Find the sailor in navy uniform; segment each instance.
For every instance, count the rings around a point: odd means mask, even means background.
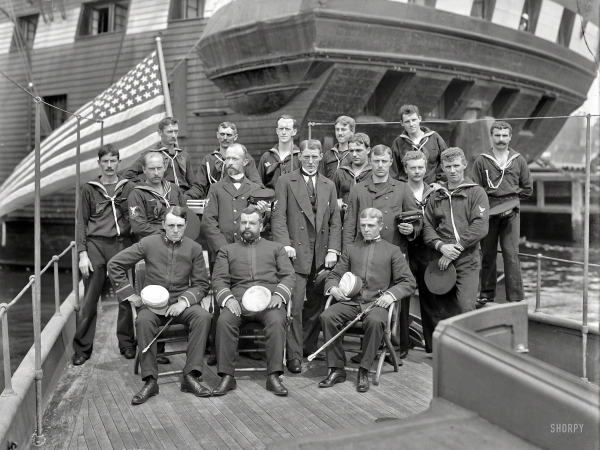
[[[211,153],[207,155],[203,158],[196,174],[196,179],[202,190],[199,198],[206,198],[211,186],[221,180],[226,173],[226,168],[224,163],[226,151],[230,146],[236,143],[238,136],[235,124],[228,122],[223,122],[218,126],[217,136],[220,146]],[[246,149],[246,163],[244,166],[244,175],[252,182],[263,187],[254,159],[248,154]]]
[[[79,209],[76,233],[77,249],[79,253],[79,267],[84,279],[85,295],[81,308],[73,343],[74,352],[73,361],[74,365],[82,365],[92,354],[97,318],[97,304],[107,276],[106,269],[108,261],[121,250],[131,245],[131,230],[128,218],[127,198],[134,185],[126,180],[118,177],[117,172],[120,160],[118,149],[110,143],[98,149],[98,163],[101,174],[98,179],[87,183],[81,188],[81,200]],[[120,352],[128,359],[134,358],[136,343],[133,330],[131,307],[120,303],[117,322],[117,338]]]
[[[507,122],[497,121],[492,124],[490,131],[492,139],[492,149],[479,155],[474,163],[473,180],[484,188],[488,196],[491,209],[512,200],[518,201],[528,198],[533,192],[533,180],[526,161],[521,155],[509,147],[513,129]],[[482,240],[483,259],[480,279],[481,289],[479,302],[484,304],[495,299],[497,279],[496,267],[498,242],[500,243],[504,265],[506,296],[506,301],[522,301],[525,297],[519,259],[520,217],[518,203],[515,208],[509,209],[503,214],[490,217],[488,235]]]
[[[147,181],[135,186],[129,197],[129,217],[132,229],[137,237],[142,238],[154,234],[162,233],[164,214],[168,206],[183,206],[180,192],[176,185],[164,179],[164,161],[161,155],[154,152],[149,152],[143,157],[144,171]]]
[[[179,148],[177,138],[179,130],[178,121],[171,117],[166,117],[159,122],[158,127],[158,133],[161,141],[149,148],[143,151],[140,156],[124,173],[124,178],[130,179],[137,184],[142,182],[139,176],[144,173],[144,158],[147,153],[155,153],[163,156],[165,171],[164,176],[165,180],[174,183],[180,192],[182,199],[183,207],[188,199],[201,199],[202,190],[196,179],[191,162],[191,157],[188,152]]]
[[[278,120],[276,130],[279,140],[277,145],[263,154],[258,165],[258,169],[262,183],[266,188],[275,189],[278,179],[281,175],[289,173],[300,167],[299,157],[300,153],[300,149],[293,144],[293,138],[297,132],[297,121],[292,116],[286,115],[282,115]]]

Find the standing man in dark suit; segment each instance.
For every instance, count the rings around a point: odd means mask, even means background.
[[[375,208],[381,211],[383,215],[383,227],[380,234],[382,239],[400,247],[402,252],[406,257],[408,241],[414,239],[415,234],[404,235],[400,233],[396,216],[400,212],[408,210],[405,204],[406,184],[391,177],[390,170],[392,163],[392,151],[388,146],[378,145],[371,149],[371,176],[364,181],[352,187],[347,201],[348,205],[346,212],[343,233],[343,244],[344,248],[356,241],[362,239],[359,223],[359,213],[366,208]],[[400,352],[400,358],[404,359],[408,353],[410,344],[408,327],[410,322],[409,310],[410,306],[410,297],[401,300],[400,324],[399,328]]]
[[[302,141],[300,155],[301,169],[282,176],[277,182],[276,193],[277,202],[272,218],[272,229],[274,241],[282,243],[293,263],[296,274],[296,285],[292,296],[293,320],[287,336],[287,368],[293,373],[300,373],[302,355],[316,352],[320,326],[319,315],[324,310],[325,299],[322,293],[314,292],[314,279],[317,271],[323,267],[330,268],[334,266],[341,251],[341,222],[336,190],[332,181],[318,173],[319,164],[322,157],[322,148],[320,142],[316,140]]]

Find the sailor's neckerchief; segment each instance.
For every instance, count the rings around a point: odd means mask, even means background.
[[[511,156],[507,160],[505,164],[501,166],[498,161],[495,157],[493,153],[482,153],[481,156],[488,158],[501,172],[501,177],[497,184],[494,186],[489,176],[489,171],[485,168],[486,176],[486,180],[489,188],[494,190],[498,189],[503,179],[505,172],[505,170],[509,168],[512,164],[512,163],[520,154],[516,152]]]
[[[415,144],[411,138],[406,134],[403,132],[399,137],[404,139],[411,145],[414,150],[423,152],[422,151],[422,150],[425,145],[428,141],[430,136],[431,136],[436,132],[429,130],[431,131],[424,132],[424,134],[419,142],[419,144]]]
[[[294,160],[293,162],[294,155],[298,155],[298,158],[300,158],[299,154],[301,153],[299,149],[294,146],[291,153],[286,156],[283,160],[281,160],[278,148],[278,146],[270,149],[269,151],[277,155],[278,160],[271,164],[267,169],[267,174],[271,174],[280,166],[282,166],[282,174],[291,172],[296,169],[293,166]],[[284,170],[287,170],[287,166],[286,159],[290,158],[291,167],[289,172],[284,172]]]
[[[427,201],[427,200],[432,193],[436,190],[428,184],[424,182],[423,184],[424,186],[421,200],[417,199],[414,195],[414,190],[413,192],[413,196],[418,207],[420,207],[422,211],[423,215],[424,215],[425,208]],[[407,184],[410,189],[410,184],[409,186],[407,182]]]
[[[164,195],[162,195],[157,191],[150,186],[146,184],[147,185],[139,185],[134,188],[136,189],[143,190],[150,193],[160,201],[164,202],[167,209],[171,204],[168,198],[171,192],[172,188],[171,183],[163,179],[161,182],[164,191]]]
[[[349,147],[349,145],[347,150],[343,151],[343,153],[334,146],[332,149],[331,149],[333,153],[337,160],[337,165],[335,170],[340,169],[341,164],[345,159],[348,155],[350,152]],[[338,155],[342,154],[342,156],[341,157]],[[339,142],[337,145],[339,146]]]
[[[216,157],[217,161],[214,166],[216,170],[220,172],[221,176],[220,179],[222,179],[224,168],[224,160],[219,150],[215,150],[212,154]],[[208,180],[211,185],[218,182],[218,180],[212,176],[210,165],[208,160],[206,164]]]
[[[453,229],[454,236],[456,240],[456,244],[463,252],[464,248],[460,244],[460,236],[456,227],[453,213],[452,202],[452,195],[459,193],[466,187],[478,186],[478,184],[471,182],[464,183],[464,179],[460,185],[455,188],[451,191],[448,189],[446,185],[440,184],[440,188],[436,190],[441,194],[445,194],[448,198],[450,207],[451,221]]]
[[[178,179],[175,167],[175,162],[180,155],[182,150],[178,148],[174,148],[176,154],[172,157],[169,152],[167,148],[163,146],[163,147],[151,151],[159,151],[168,158],[173,168],[174,183],[179,187],[180,183]],[[185,169],[179,164],[178,160],[177,163],[185,174]],[[169,167],[167,166],[165,170]]]
[[[89,181],[88,184],[95,187],[104,196],[105,200],[96,204],[97,212],[100,212],[97,206],[100,206],[103,213],[109,203],[111,205],[117,233],[118,237],[121,235],[121,231],[118,222],[117,214],[116,209],[116,205],[121,203],[126,200],[118,196],[122,193],[124,187],[128,180],[122,179],[116,183],[115,190],[113,196],[108,195],[108,193],[105,187],[101,182],[97,181]]]

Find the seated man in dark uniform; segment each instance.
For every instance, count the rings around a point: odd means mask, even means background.
[[[268,379],[265,387],[277,395],[286,396],[288,391],[281,382],[279,377],[283,372],[283,363],[286,329],[286,310],[284,305],[291,300],[291,294],[295,285],[295,272],[283,244],[266,240],[259,237],[263,227],[263,211],[257,206],[251,205],[243,210],[240,217],[240,239],[221,248],[218,253],[213,274],[213,288],[216,300],[222,308],[217,325],[216,340],[218,372],[222,377],[219,387],[212,393],[216,396],[225,395],[228,391],[236,388],[236,381],[234,377],[234,363],[240,326],[245,323],[258,321],[263,325],[266,337],[267,367]],[[243,310],[240,303],[246,291],[253,286],[262,286],[271,292],[271,300],[265,309],[259,312],[251,313]]]
[[[320,315],[324,338],[326,342],[339,332],[345,323],[353,319],[373,302],[377,305],[363,320],[365,335],[363,340],[360,366],[357,381],[357,391],[366,392],[369,388],[368,373],[382,340],[388,316],[387,308],[394,302],[413,294],[417,284],[399,247],[381,239],[380,234],[383,225],[383,214],[376,208],[366,208],[360,213],[359,220],[363,240],[357,241],[346,246],[339,261],[328,276],[325,286],[326,294],[334,297],[337,301]],[[319,383],[319,387],[325,388],[346,381],[345,358],[341,338],[327,348],[328,376]],[[340,280],[347,271],[362,279],[363,290],[353,298],[347,298],[339,287]]]
[[[135,306],[140,307],[136,323],[138,344],[140,349],[145,349],[156,335],[160,326],[164,326],[170,316],[174,316],[173,324],[187,324],[189,331],[188,344],[181,388],[182,392],[189,392],[199,397],[211,397],[211,391],[200,383],[207,336],[210,328],[211,314],[202,308],[200,301],[208,294],[210,287],[201,245],[184,236],[187,220],[187,210],[177,206],[171,206],[166,211],[163,223],[164,233],[147,236],[138,243],[114,256],[108,264],[108,273],[119,301],[131,301]],[[161,285],[169,291],[169,306],[164,315],[158,315],[142,304],[142,298],[135,293],[127,277],[127,270],[132,269],[140,260],[145,260],[146,270],[145,281],[147,285]],[[146,384],[132,399],[132,404],[140,404],[159,393],[157,360],[157,346],[155,342],[147,352],[140,354],[142,377]]]

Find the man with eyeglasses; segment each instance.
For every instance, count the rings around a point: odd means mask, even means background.
[[[322,292],[315,292],[314,284],[315,276],[321,268],[333,268],[341,251],[341,222],[335,187],[332,181],[317,172],[322,156],[321,143],[317,140],[305,140],[300,145],[300,154],[301,168],[280,177],[275,190],[277,202],[271,221],[273,240],[284,245],[288,255],[292,260],[296,276],[296,285],[292,294],[292,312],[293,320],[287,335],[287,368],[291,373],[300,373],[302,358],[316,351],[320,325],[319,316],[325,305],[325,299]]]
[[[263,154],[258,165],[258,169],[262,184],[268,188],[275,189],[279,177],[284,174],[292,172],[300,167],[299,159],[300,149],[293,144],[293,139],[297,132],[297,123],[296,119],[289,115],[285,114],[278,119],[276,131],[279,140],[277,145]]]
[[[352,157],[349,148],[349,140],[355,131],[355,121],[352,117],[346,116],[341,116],[336,119],[334,127],[335,132],[335,136],[338,142],[334,147],[324,153],[319,170],[322,174],[333,180],[334,175],[338,169],[351,163]]]
[[[201,188],[201,193],[200,198],[207,198],[210,187],[211,186],[221,180],[226,171],[225,158],[226,150],[237,142],[238,136],[236,125],[231,122],[223,122],[218,126],[218,130],[216,136],[219,142],[219,148],[215,149],[212,153],[207,155],[203,158],[196,174],[197,181]],[[243,169],[245,177],[252,182],[263,188],[263,185],[254,160],[246,151],[247,159]]]
[[[158,127],[159,142],[148,149],[143,151],[138,159],[127,169],[123,175],[124,179],[129,179],[138,185],[145,180],[139,176],[144,174],[144,156],[149,153],[154,153],[163,157],[165,170],[164,175],[165,180],[175,184],[182,195],[182,200],[184,204],[189,199],[197,199],[201,198],[201,188],[196,179],[191,162],[191,157],[188,152],[179,148],[178,141],[179,128],[177,119],[170,117],[166,117],[159,122]]]
[[[406,184],[391,177],[390,172],[393,158],[391,149],[384,145],[376,145],[371,150],[371,176],[364,181],[352,187],[347,200],[348,206],[346,211],[343,232],[343,249],[347,248],[354,242],[363,238],[360,229],[359,214],[366,208],[375,208],[383,213],[383,226],[380,233],[381,238],[390,243],[399,246],[405,258],[407,254],[408,240],[413,240],[416,236],[414,232],[408,235],[400,234],[396,217],[400,212],[409,210],[406,195]],[[400,347],[400,358],[404,359],[407,355],[410,347],[409,332],[408,328],[410,320],[409,312],[410,298],[404,298],[401,303],[399,335]]]

